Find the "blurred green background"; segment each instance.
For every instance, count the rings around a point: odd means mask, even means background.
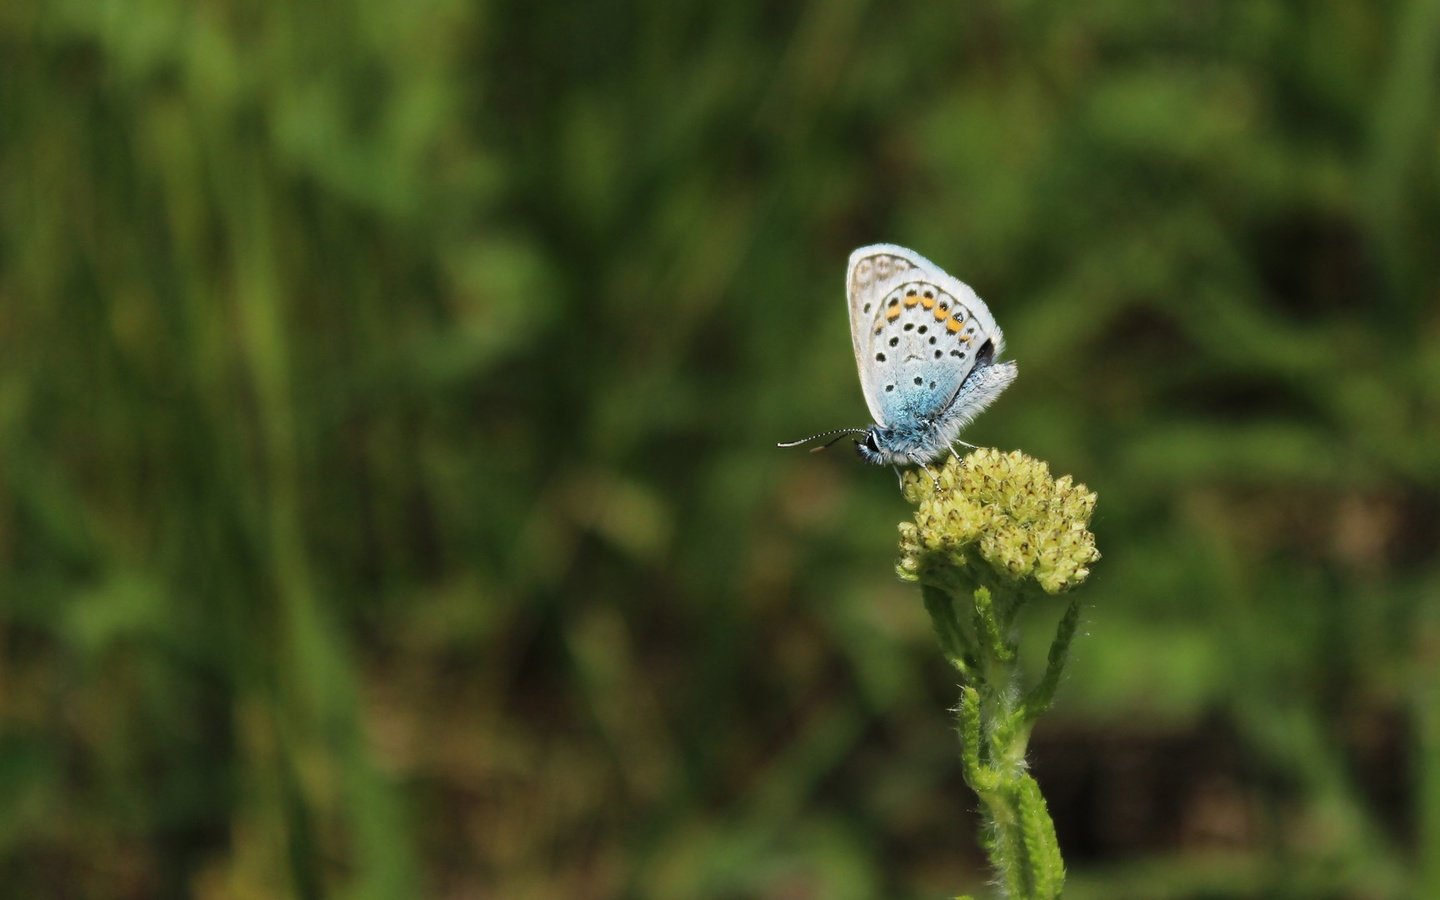
[[[0,895],[65,898],[923,898],[984,889],[988,877],[947,711],[956,696],[915,590],[893,577],[897,523],[909,513],[891,472],[774,442],[867,420],[851,357],[842,284],[847,253],[874,240],[911,245],[975,287],[1002,323],[1022,377],[965,436],[974,443],[1026,450],[1097,489],[1100,550],[1073,666],[1032,747],[1079,897],[1440,897],[1440,1],[795,2],[287,3],[24,0],[0,5]],[[1060,611],[1032,609],[1033,661]]]

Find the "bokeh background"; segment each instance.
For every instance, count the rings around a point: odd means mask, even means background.
[[[1440,897],[1440,2],[1433,0],[931,3],[590,0],[282,3],[26,0],[0,5],[0,896],[63,898],[922,898],[986,888],[948,710],[956,695],[915,591],[893,577],[897,523],[908,514],[891,472],[862,466],[842,444],[826,455],[776,450],[775,441],[867,420],[850,356],[842,268],[854,246],[888,240],[914,247],[974,286],[1002,323],[1022,377],[966,437],[1036,455],[1098,490],[1099,562],[1066,684],[1033,741],[1078,898]],[[1036,665],[1059,605],[1030,610]]]

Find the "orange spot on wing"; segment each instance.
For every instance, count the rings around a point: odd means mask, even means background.
[[[886,319],[889,321],[893,321],[899,317],[901,313],[901,306],[894,306],[888,307],[886,311]]]
[[[921,301],[919,295],[913,294],[907,294],[904,301],[905,307],[913,307]]]
[[[926,309],[933,309],[936,302],[933,298],[927,297],[921,300],[921,305]]]
[[[950,315],[947,311],[937,308],[934,311],[935,320],[939,321],[943,321]]]
[[[951,317],[946,323],[947,332],[948,331],[953,334],[961,332],[962,327],[961,322]]]

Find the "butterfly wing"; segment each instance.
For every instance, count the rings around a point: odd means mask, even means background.
[[[950,404],[977,363],[987,365],[1003,351],[1003,336],[986,305],[970,288],[918,254],[896,245],[880,244],[857,249],[850,257],[847,284],[852,341],[866,404],[878,425],[905,428],[938,417]]]

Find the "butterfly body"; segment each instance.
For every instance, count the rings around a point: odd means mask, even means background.
[[[996,361],[1004,347],[1004,336],[984,302],[970,288],[918,254],[898,245],[880,244],[860,248],[851,255],[847,273],[847,292],[852,339],[864,397],[874,420],[856,446],[860,457],[870,463],[886,465],[924,464],[948,452],[964,428],[1012,382],[1018,371],[1014,363]]]

